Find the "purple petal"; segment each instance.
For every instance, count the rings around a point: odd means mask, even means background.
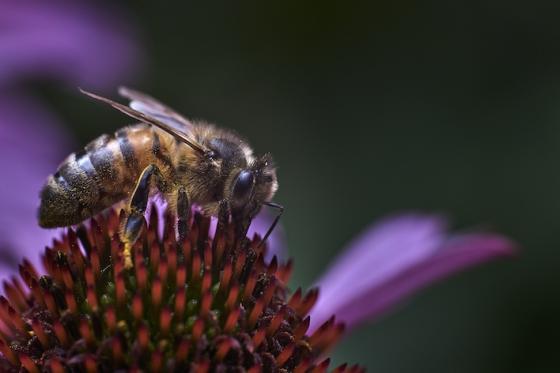
[[[475,234],[451,237],[445,236],[443,219],[437,217],[413,215],[391,219],[370,229],[355,242],[350,247],[318,283],[321,293],[318,301],[311,313],[312,330],[333,315],[337,315],[337,319],[346,323],[349,329],[364,321],[376,318],[411,294],[432,283],[464,269],[493,259],[513,254],[513,243],[502,236],[490,234]]]
[[[37,263],[38,255],[51,240],[55,231],[38,228],[36,215],[39,191],[49,173],[53,172],[68,148],[68,141],[60,129],[57,119],[35,100],[12,91],[8,94],[0,93],[0,145],[2,152],[0,159],[0,168],[8,176],[0,185],[0,207],[3,211],[0,215],[0,274],[5,274],[6,267],[17,271],[17,265],[22,257],[26,256]]]
[[[102,12],[84,2],[52,1],[11,1],[2,3],[2,10],[0,14],[0,77],[0,84],[4,85],[22,77],[26,78],[38,76],[65,80],[73,84],[96,88],[106,86],[122,80],[131,72],[131,68],[138,65],[139,49],[131,42],[130,33],[122,19],[111,7],[112,12]]]
[[[329,306],[331,299],[343,304],[354,298],[356,294],[367,292],[370,287],[378,285],[387,279],[396,275],[409,266],[430,256],[434,253],[445,238],[445,221],[440,217],[430,217],[418,215],[406,215],[387,219],[378,224],[372,226],[350,244],[348,249],[344,251],[329,270],[317,283],[320,288],[321,295],[314,312],[321,315],[316,317],[314,323],[324,319],[328,319],[332,314]],[[347,291],[353,289],[351,293]]]

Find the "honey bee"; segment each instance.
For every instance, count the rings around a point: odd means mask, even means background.
[[[177,218],[177,234],[180,240],[185,239],[192,204],[197,204],[205,215],[218,217],[218,224],[224,224],[231,218],[236,225],[236,235],[245,236],[251,221],[264,204],[277,209],[278,214],[263,237],[263,242],[267,239],[277,223],[283,211],[283,207],[271,201],[278,187],[275,167],[269,153],[256,157],[248,143],[232,131],[218,128],[213,125],[189,120],[150,96],[121,86],[119,94],[130,101],[128,106],[83,90],[81,92],[139,121],[139,123],[120,129],[112,135],[102,135],[88,144],[82,151],[72,154],[65,159],[54,174],[49,176],[40,194],[41,200],[38,215],[40,226],[47,228],[69,226],[80,223],[118,202],[126,199],[125,218],[121,225],[120,236],[125,245],[124,252],[125,266],[131,267],[131,246],[140,234],[149,197],[159,191]]]

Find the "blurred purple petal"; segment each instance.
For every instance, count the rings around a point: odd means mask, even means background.
[[[138,66],[139,49],[131,42],[130,32],[124,20],[116,14],[112,8],[102,12],[85,2],[55,1],[3,1],[0,16],[0,84],[4,85],[22,77],[45,77],[64,80],[76,85],[82,85],[92,88],[102,87],[122,80],[131,72],[131,68]]]
[[[374,319],[408,296],[431,283],[464,269],[496,258],[511,255],[514,247],[513,243],[501,236],[489,234],[475,234],[450,237],[446,234],[444,220],[439,217],[415,215],[408,215],[387,220],[371,228],[359,237],[318,282],[320,289],[320,296],[311,313],[312,329],[316,328],[334,313],[339,321],[344,321],[350,329],[362,321]]]
[[[40,229],[37,225],[36,211],[38,203],[38,193],[48,174],[52,172],[70,151],[69,143],[55,117],[38,102],[18,89],[16,83],[31,78],[43,78],[63,80],[74,86],[100,87],[119,82],[138,66],[138,50],[132,39],[126,22],[112,8],[101,11],[86,2],[59,1],[3,1],[0,16],[0,144],[2,150],[0,165],[4,173],[9,176],[0,184],[0,207],[4,212],[0,218],[0,271],[17,269],[16,263],[25,255],[36,262],[38,254],[54,235],[54,231]]]
[[[68,148],[68,140],[60,129],[57,119],[39,103],[29,97],[12,92],[8,94],[0,92],[0,143],[3,155],[0,159],[0,168],[6,176],[0,184],[0,206],[3,212],[0,217],[0,273],[4,274],[8,265],[12,271],[17,270],[17,264],[24,255],[36,262],[38,254],[51,239],[55,231],[40,229],[37,224],[36,214],[38,203],[38,193],[48,174],[53,171],[63,158]]]

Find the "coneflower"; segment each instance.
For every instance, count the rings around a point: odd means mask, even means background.
[[[163,238],[158,237],[158,213],[152,213],[142,235],[134,247],[133,266],[130,270],[124,268],[121,242],[118,234],[119,218],[114,210],[103,216],[98,216],[76,230],[71,229],[44,252],[43,261],[46,273],[42,274],[26,259],[19,268],[20,277],[4,282],[4,296],[0,297],[1,350],[0,369],[4,372],[20,372],[22,368],[30,372],[49,371],[55,373],[69,371],[106,372],[118,370],[141,371],[232,371],[271,372],[275,371],[322,372],[328,369],[329,359],[324,356],[342,334],[343,326],[331,318],[311,334],[308,330],[310,323],[309,313],[317,299],[317,290],[304,293],[299,289],[290,295],[286,286],[292,267],[291,262],[281,263],[274,256],[268,264],[264,259],[266,248],[257,234],[252,239],[234,240],[232,224],[210,232],[210,219],[195,213],[187,240],[177,244],[171,217],[166,217]],[[343,366],[336,368],[337,372],[358,371],[362,368]]]

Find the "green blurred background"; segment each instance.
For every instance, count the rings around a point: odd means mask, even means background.
[[[448,213],[457,229],[482,226],[511,235],[523,248],[518,260],[493,264],[461,274],[424,292],[390,315],[350,334],[334,352],[335,362],[362,363],[371,372],[505,372],[551,371],[559,368],[560,252],[558,245],[560,130],[560,5],[557,1],[352,1],[286,1],[144,2],[120,1],[136,26],[146,57],[141,77],[125,83],[150,93],[193,118],[203,118],[234,129],[248,138],[258,152],[272,151],[279,166],[280,189],[276,200],[287,207],[284,223],[291,255],[296,258],[295,283],[310,286],[343,245],[370,223],[386,214],[408,209]],[[126,119],[75,94],[47,87],[48,96],[81,144],[125,124]]]

